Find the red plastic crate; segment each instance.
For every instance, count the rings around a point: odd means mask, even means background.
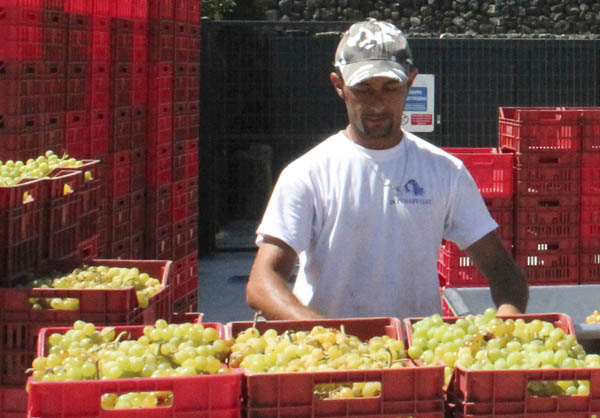
[[[108,196],[118,198],[130,193],[131,181],[131,158],[130,151],[120,151],[109,155],[107,162],[107,174],[106,178],[107,192]]]
[[[550,180],[548,181],[518,181],[516,184],[516,191],[519,196],[550,196],[561,195],[577,196],[580,192],[580,181],[568,181]],[[519,177],[519,169],[516,169],[517,175]]]
[[[512,199],[500,198],[484,198],[484,202],[493,219],[498,223],[498,227],[495,232],[501,240],[508,240],[512,241],[514,235],[513,231],[514,219],[514,204]]]
[[[462,287],[485,286],[489,285],[489,283],[484,275],[480,273],[476,266],[472,262],[470,258],[465,252],[460,250],[453,242],[447,241],[440,246],[440,250],[438,256],[438,274],[446,287]],[[503,240],[504,247],[511,253],[513,244],[512,240]]]
[[[513,194],[513,176],[514,154],[510,153],[499,153],[498,149],[494,148],[443,148],[443,149],[461,160],[469,171],[476,183],[483,197],[499,197],[510,198]]]
[[[524,271],[527,279],[530,284],[537,285],[579,284],[579,251],[565,251],[549,249],[544,251],[523,251],[515,250],[515,259],[517,263]]]
[[[501,107],[499,111],[499,147],[511,149],[519,153],[540,152],[578,152],[581,148],[581,140],[582,128],[580,111],[572,110],[568,111],[561,108],[525,108]]]
[[[42,214],[42,242],[40,255],[42,259],[54,259],[59,260],[75,256],[79,239],[80,219],[82,208],[82,197],[81,192],[84,182],[84,175],[82,171],[70,169],[56,169],[46,178],[42,179],[42,194],[46,203]],[[70,192],[67,192],[66,187],[70,187]]]
[[[127,194],[127,195],[116,198],[110,203],[112,209],[109,218],[110,222],[108,226],[109,231],[108,235],[111,241],[116,242],[120,242],[125,239],[129,238],[132,232],[131,225],[131,194]]]
[[[600,373],[598,369],[583,368],[579,369],[499,370],[495,371],[477,370],[468,370],[459,366],[455,368],[452,383],[457,397],[467,397],[471,400],[460,400],[455,403],[455,416],[472,417],[509,417],[548,418],[555,417],[584,418],[600,413],[600,393],[598,389],[600,382]],[[586,380],[590,382],[590,391],[589,395],[563,396],[552,396],[546,397],[529,395],[527,389],[528,381],[558,381],[560,380]]]
[[[469,414],[459,416],[496,417],[578,417],[576,410],[589,407],[591,399],[589,396],[555,397],[539,397],[527,395],[527,383],[531,380],[566,380],[577,379],[578,372],[585,372],[581,375],[581,380],[589,380],[584,374],[596,369],[547,369],[525,370],[468,370],[457,365],[447,389],[447,395],[449,403],[449,413]],[[510,318],[514,319],[523,318],[527,323],[535,319],[551,322],[557,327],[569,334],[575,335],[575,330],[571,318],[567,315],[555,313],[531,314],[508,316],[499,316],[504,319]],[[412,324],[423,318],[408,318],[403,321],[409,347],[412,342]],[[453,323],[460,317],[443,317],[444,321]],[[575,403],[577,409],[572,409],[568,406],[571,401]],[[557,400],[561,404],[561,408],[557,408]],[[595,384],[590,380],[590,386]]]
[[[404,416],[440,418],[444,417],[443,366],[417,367],[409,361],[406,367],[396,369],[342,370],[315,372],[245,374],[246,396],[246,413],[248,418],[275,416],[283,418],[292,417],[315,417],[319,416],[346,417],[368,416],[373,417],[391,417]],[[255,326],[261,333],[271,328],[281,333],[287,330],[294,331],[309,331],[315,326],[333,327],[338,329],[343,325],[347,334],[356,336],[362,340],[367,340],[372,337],[385,335],[402,340],[401,320],[394,318],[350,318],[342,319],[307,320],[299,321],[258,321]],[[379,381],[382,386],[381,396],[369,398],[339,399],[319,399],[313,394],[315,385],[326,383],[364,382]],[[253,326],[253,322],[231,322],[226,325],[226,336],[235,336],[240,332]]]
[[[174,0],[148,0],[148,11],[150,19],[170,19],[174,18]]]
[[[161,281],[165,287],[149,300],[149,306],[143,309],[138,306],[134,289],[84,289],[80,290],[70,289],[32,289],[0,288],[0,298],[3,308],[0,312],[0,332],[5,337],[0,343],[0,355],[4,360],[0,376],[0,385],[25,383],[24,370],[30,366],[36,351],[37,334],[41,328],[49,326],[70,326],[75,320],[79,319],[99,325],[106,324],[119,325],[151,323],[159,318],[168,318],[170,311],[171,296],[170,292],[171,262],[167,261],[93,259],[84,261],[90,265],[103,265],[123,267],[136,267]],[[70,297],[79,299],[79,310],[74,311],[54,310],[33,310],[28,302],[31,297]],[[68,269],[76,267],[78,263],[71,261],[44,266],[49,271],[63,265]]]
[[[98,258],[98,245],[99,235],[97,234],[84,240],[80,240],[78,244],[77,255],[77,259],[85,260],[94,258]],[[143,257],[139,257],[136,259],[143,259]]]
[[[146,211],[145,202],[145,192],[144,188],[131,192],[131,202],[130,217],[130,221],[132,232],[139,231],[143,231],[146,222],[145,217],[145,209]]]
[[[145,245],[143,233],[132,235],[130,242],[130,249],[131,257],[138,259],[143,259],[145,254],[145,250],[144,245]]]
[[[37,266],[40,257],[41,243],[44,238],[42,227],[42,221],[44,213],[43,203],[34,201],[23,206],[10,209],[0,209],[0,284],[9,285],[24,272],[33,267]]]
[[[172,144],[159,144],[154,147],[149,148],[147,151],[147,158],[146,173],[147,185],[154,188],[170,184],[172,180]]]
[[[181,298],[174,300],[173,307],[174,313],[179,313],[194,312],[198,310],[198,293],[197,289],[196,289],[189,292]]]
[[[242,410],[242,371],[237,369],[227,374],[204,375],[162,378],[145,378],[52,382],[36,382],[29,378],[28,416],[44,417],[67,416],[106,417],[155,418],[184,418],[188,417],[207,418],[240,418]],[[123,410],[102,410],[99,400],[104,393],[144,392],[146,391],[171,391],[173,395],[173,405],[168,407],[152,408],[139,408]],[[52,332],[66,332],[67,328],[46,328],[39,333],[40,347],[38,354],[45,354],[43,343]],[[130,326],[128,327],[116,327],[116,332],[126,331],[134,338],[142,336],[144,326]],[[222,332],[222,325],[217,323],[202,323],[206,327],[212,327]],[[189,321],[192,314],[173,317],[184,317]],[[75,400],[71,394],[78,393]]]
[[[585,195],[600,195],[600,153],[592,152],[586,152],[581,154],[581,193]]]
[[[146,238],[145,246],[146,258],[155,259],[170,259],[172,255],[172,224],[166,224],[154,229],[147,226],[145,233],[145,240]]]
[[[523,239],[572,238],[579,239],[580,210],[579,199],[577,196],[518,197],[516,206],[515,235],[515,242],[517,243]]]
[[[201,20],[201,1],[195,0],[190,0],[188,4],[188,12],[187,16],[188,18],[188,22],[195,23],[199,23]]]
[[[0,187],[0,210],[19,208],[25,206],[29,201],[26,197],[26,194],[39,201],[43,197],[41,188],[42,184],[40,179],[24,179],[16,185],[8,187]]]
[[[580,233],[581,249],[596,249],[600,248],[600,196],[592,195],[583,195],[581,199],[581,209]]]
[[[27,406],[27,393],[24,386],[0,386],[0,416],[4,418],[22,418],[26,416]]]
[[[600,283],[600,245],[591,250],[589,249],[582,249],[580,252],[580,284],[596,284]]]
[[[596,107],[590,108],[583,108],[582,127],[582,152],[595,152],[600,151],[600,108]]]

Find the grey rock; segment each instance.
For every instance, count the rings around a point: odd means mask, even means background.
[[[481,23],[479,26],[479,31],[484,34],[493,34],[494,32],[494,25],[493,25],[489,23]]]
[[[278,9],[269,9],[265,11],[265,19],[268,21],[279,21],[280,19],[280,13]]]
[[[496,5],[494,4],[490,4],[487,9],[485,13],[489,16],[499,16],[499,11]]]
[[[519,25],[518,28],[517,28],[520,33],[529,34],[530,34],[533,32],[531,28],[529,26],[523,25]]]
[[[293,5],[293,0],[280,0],[278,4],[280,12],[284,15],[286,15],[292,11]]]
[[[383,16],[381,12],[377,10],[374,10],[369,12],[369,17],[376,18],[374,19],[382,20],[383,18]]]
[[[420,14],[423,16],[429,16],[433,15],[433,10],[430,6],[426,5],[420,8]]]
[[[417,27],[421,25],[422,23],[421,19],[418,17],[414,16],[410,18],[410,25],[413,27]]]
[[[553,28],[555,34],[564,34],[568,32],[570,28],[570,24],[566,21],[562,20],[555,23]]]
[[[337,13],[335,8],[323,8],[322,11],[322,20],[327,21],[332,21],[336,20]]]

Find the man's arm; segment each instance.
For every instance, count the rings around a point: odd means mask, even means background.
[[[499,315],[511,315],[525,312],[529,296],[528,284],[523,272],[516,264],[513,258],[504,247],[497,235],[492,231],[464,250],[473,261],[478,270],[487,277],[489,283],[493,301],[497,307]]]
[[[293,249],[283,241],[269,236],[265,236],[263,242],[259,247],[254,263],[251,270],[246,290],[246,300],[250,307],[261,312],[268,319],[287,319],[291,320],[304,319],[315,319],[324,318],[321,314],[303,305],[287,286],[286,281],[292,271],[297,255]]]

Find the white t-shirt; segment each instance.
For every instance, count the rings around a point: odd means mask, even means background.
[[[489,213],[471,176],[460,160],[410,133],[405,133],[402,141],[395,147],[383,150],[371,150],[356,144],[340,131],[285,167],[278,180],[258,230],[257,245],[261,244],[265,234],[281,239],[293,248],[299,256],[300,265],[293,291],[300,301],[329,317],[360,317],[391,316],[401,318],[426,316],[441,311],[437,265],[438,249],[443,238],[455,242],[461,249],[467,247],[498,226]]]

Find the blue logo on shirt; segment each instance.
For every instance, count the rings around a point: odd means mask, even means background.
[[[415,205],[432,205],[432,199],[420,198],[415,196],[421,196],[425,194],[424,188],[419,185],[415,179],[410,179],[405,183],[404,188],[404,192],[409,194],[411,193],[416,197],[403,198],[405,197],[396,197],[389,200],[390,205],[402,204]],[[400,188],[397,187],[393,189],[398,193]]]
[[[419,185],[416,180],[412,179],[410,179],[404,186],[405,191],[409,193],[412,191],[412,192],[415,196],[419,196],[424,194],[424,189],[420,186]]]

